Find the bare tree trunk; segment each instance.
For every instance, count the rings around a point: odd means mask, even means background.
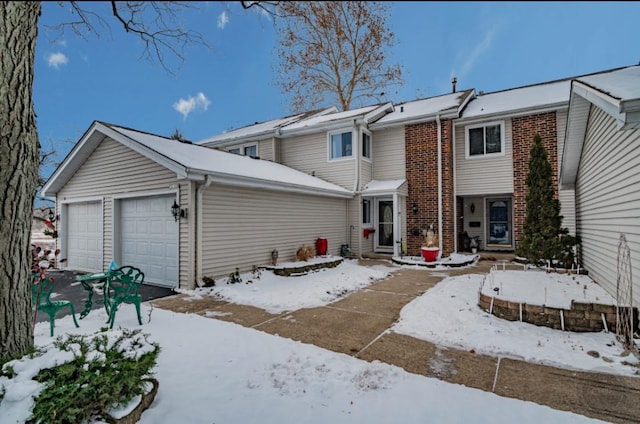
[[[33,345],[33,331],[31,321],[31,274],[30,235],[34,201],[37,185],[40,147],[37,134],[32,96],[37,25],[41,9],[41,2],[0,2],[0,358],[23,353]]]

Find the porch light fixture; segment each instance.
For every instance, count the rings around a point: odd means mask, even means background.
[[[175,199],[174,202],[171,208],[171,212],[176,222],[181,218],[187,217],[186,216],[186,212],[185,210],[180,208]]]
[[[414,202],[412,209],[414,215],[417,215],[418,211],[418,205],[415,203]]]
[[[59,216],[55,214],[53,209],[49,209],[48,216],[50,222],[54,222],[58,220]]]
[[[475,212],[475,206],[473,202],[470,206],[470,210],[472,214]]]

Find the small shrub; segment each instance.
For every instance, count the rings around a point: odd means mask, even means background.
[[[307,261],[315,255],[314,247],[302,245],[297,251],[296,254],[296,258],[300,261]]]
[[[49,349],[67,353],[66,361],[41,369],[33,379],[43,385],[35,399],[35,403],[28,423],[78,423],[104,419],[110,410],[117,406],[126,404],[136,396],[145,394],[146,378],[150,376],[160,349],[158,344],[150,342],[147,335],[138,330],[123,330],[103,332],[92,335],[69,335],[65,338],[59,337]],[[7,363],[3,368],[3,375],[11,378],[12,364]]]

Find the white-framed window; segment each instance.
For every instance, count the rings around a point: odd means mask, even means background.
[[[466,140],[465,149],[467,158],[482,157],[505,154],[505,127],[503,121],[498,121],[478,125],[468,126],[465,129]]]
[[[368,132],[363,131],[362,134],[362,141],[361,152],[363,158],[371,159],[372,157],[372,151],[371,153],[372,145],[372,137],[370,133]]]
[[[362,202],[362,224],[369,224],[369,226],[372,222],[371,217],[371,200],[365,198]]]
[[[256,144],[248,144],[244,145],[236,146],[227,150],[230,153],[247,156],[258,157],[258,145]]]
[[[243,147],[243,153],[245,156],[256,157],[257,157],[257,145],[255,144],[251,145],[248,145]]]
[[[353,151],[353,138],[351,130],[347,131],[332,132],[328,134],[329,152],[329,160],[333,160],[352,157]]]

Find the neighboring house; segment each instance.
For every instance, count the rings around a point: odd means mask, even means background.
[[[636,279],[640,272],[640,65],[623,69],[579,78],[572,81],[566,138],[566,145],[560,181],[563,187],[575,189],[577,234],[581,237],[580,257],[590,276],[615,297],[617,279],[618,241],[623,233],[631,250],[631,268],[634,279],[633,298],[635,306],[640,304],[640,288]]]
[[[281,261],[294,259],[296,248],[327,237],[331,254],[340,254],[345,244],[356,257],[373,253],[418,255],[428,226],[437,229],[443,256],[462,249],[458,238],[462,232],[481,238],[481,249],[514,251],[520,239],[525,216],[526,180],[530,147],[535,134],[542,136],[552,165],[554,182],[559,183],[559,174],[578,170],[574,149],[563,154],[565,131],[575,138],[573,110],[582,111],[574,90],[604,75],[636,69],[629,68],[485,94],[469,90],[394,105],[386,103],[340,112],[334,107],[249,125],[191,144],[99,122],[92,125],[44,187],[43,194],[57,201],[62,255],[68,258],[68,268],[89,271],[105,270],[111,260],[139,265],[154,284],[190,288],[204,276],[217,277],[271,262],[271,252],[277,249]],[[576,224],[576,197],[573,184],[558,185],[564,226],[579,234],[585,223]],[[169,212],[174,203],[187,214],[176,222]],[[577,211],[584,214],[590,203],[582,203]],[[583,257],[588,268],[587,241]]]

